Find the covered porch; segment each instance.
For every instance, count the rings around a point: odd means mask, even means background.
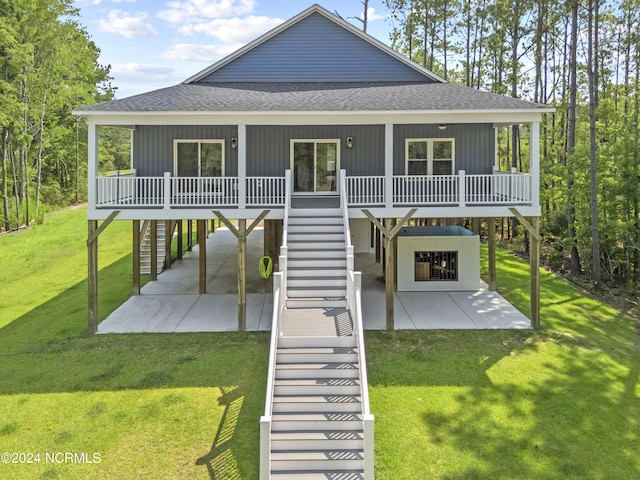
[[[142,288],[141,294],[132,296],[98,325],[98,333],[152,333],[237,331],[237,239],[228,229],[221,228],[207,238],[207,294],[199,294],[199,272],[198,247],[187,253],[168,270],[159,275],[157,281],[149,282]],[[495,329],[530,328],[530,320],[496,292],[489,291],[479,278],[478,291],[462,292],[395,292],[395,329]],[[272,315],[272,281],[261,278],[258,273],[258,262],[263,253],[264,232],[259,226],[247,239],[247,331],[270,331]],[[386,329],[385,288],[380,264],[375,262],[374,254],[356,254],[355,268],[362,272],[364,329]],[[342,309],[325,311],[327,317],[335,316],[337,323]]]

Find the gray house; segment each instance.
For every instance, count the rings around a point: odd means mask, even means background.
[[[138,293],[142,256],[138,245],[149,236],[153,259],[171,243],[156,241],[161,226],[172,231],[177,221],[195,220],[203,244],[206,221],[218,217],[238,236],[239,266],[239,329],[244,329],[244,252],[246,237],[259,220],[268,228],[280,228],[279,270],[274,279],[274,318],[268,399],[262,423],[262,478],[317,472],[321,479],[331,472],[354,474],[347,478],[373,478],[372,418],[368,410],[363,344],[358,274],[353,267],[353,251],[367,251],[381,238],[386,248],[387,328],[393,328],[394,238],[411,219],[487,219],[489,227],[489,288],[495,288],[494,217],[517,217],[531,234],[531,320],[534,327],[539,323],[538,249],[539,187],[539,128],[542,114],[554,111],[549,107],[451,84],[384,45],[316,4],[241,49],[176,86],[75,110],[89,125],[89,330],[95,333],[97,317],[97,237],[113,219],[133,221],[134,293]],[[411,267],[411,288],[446,289],[469,274],[455,250],[441,241],[437,247],[420,247],[416,240],[402,243],[418,250],[401,253]],[[100,125],[131,128],[133,170],[100,177],[96,171]],[[285,326],[299,313],[342,308],[352,323],[349,335],[319,334],[313,339],[287,335]],[[528,171],[500,171],[497,167],[497,127],[525,123],[530,133]],[[294,399],[307,395],[303,402],[314,407],[305,414]],[[340,353],[340,358],[320,358],[327,348]],[[313,331],[314,315],[298,315]],[[338,390],[331,390],[328,372],[336,375]],[[148,262],[152,279],[159,272],[155,261]],[[351,367],[340,372],[329,367],[337,362]],[[201,248],[201,269],[205,268],[206,250]],[[319,377],[317,367],[319,361],[327,366]],[[201,270],[201,292],[207,287]],[[348,431],[350,435],[330,435],[337,431]],[[327,403],[330,395],[343,400]],[[287,362],[297,366],[278,369]]]

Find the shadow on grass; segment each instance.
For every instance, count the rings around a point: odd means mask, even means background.
[[[233,439],[244,401],[244,397],[237,387],[222,388],[223,395],[219,400],[219,404],[225,406],[225,410],[220,423],[210,450],[207,454],[195,461],[197,465],[206,465],[211,480],[241,480],[242,478],[238,464],[238,460],[234,454],[231,440]]]
[[[228,402],[222,422],[210,425],[213,431],[218,431],[211,450],[206,456],[192,459],[192,464],[206,466],[212,478],[255,478],[258,472],[259,418],[264,402],[269,341],[268,332],[238,333],[87,335],[87,286],[84,280],[0,329],[0,398],[12,395],[140,390],[156,390],[189,387],[219,388],[224,392],[223,401]],[[131,289],[131,258],[125,257],[100,271],[100,321],[129,297]],[[0,434],[9,439],[16,427],[0,419]],[[236,458],[236,476],[229,476],[227,468]],[[88,411],[100,415],[104,414],[99,405],[95,413],[89,405]]]

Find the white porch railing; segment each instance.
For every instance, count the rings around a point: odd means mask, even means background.
[[[430,175],[428,176],[394,176],[393,181],[393,203],[396,205],[409,205],[424,204],[428,205],[439,204],[450,204],[459,203],[459,176],[453,175]]]
[[[170,177],[170,190],[169,207],[185,207],[192,206],[196,207],[205,206],[236,206],[238,202],[238,179],[234,177]]]
[[[347,176],[346,181],[347,203],[351,206],[384,204],[385,198],[385,176]]]
[[[133,170],[130,176],[114,175],[97,177],[97,192],[96,207],[161,207],[165,208],[204,207],[239,207],[239,179],[235,177],[173,177],[168,172],[162,177],[137,177]],[[284,177],[247,177],[246,206],[284,206],[286,191]]]
[[[285,187],[285,177],[249,177],[247,180],[247,205],[272,206],[281,206],[284,204],[286,192]]]
[[[532,177],[530,173],[504,172],[496,171],[492,174],[478,174],[468,175],[462,170],[456,175],[415,175],[393,176],[392,204],[396,206],[437,205],[451,205],[460,206],[484,204],[493,205],[530,204],[532,200]],[[384,187],[384,176],[350,176],[346,178],[347,197],[349,206],[384,206],[386,193]]]
[[[240,198],[239,178],[235,177],[172,177],[169,172],[162,177],[137,177],[134,170],[123,174],[97,177],[96,208],[135,207],[145,208],[154,207],[169,209],[173,208],[198,207],[208,208],[212,207],[235,208],[242,204],[248,207],[282,207],[285,203],[287,192],[285,177],[246,177],[246,198]],[[526,173],[495,171],[491,174],[467,174],[461,170],[457,175],[393,176],[392,192],[386,192],[384,176],[346,176],[341,187],[347,193],[346,202],[349,207],[366,206],[386,206],[387,195],[391,194],[391,202],[393,206],[448,205],[458,206],[475,205],[514,205],[531,204],[533,196],[532,174]]]

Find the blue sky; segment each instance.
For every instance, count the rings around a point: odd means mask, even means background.
[[[326,0],[322,1],[276,0],[76,0],[75,6],[80,9],[81,21],[101,51],[100,63],[112,66],[113,84],[118,87],[115,97],[120,98],[176,84],[186,79],[317,2],[331,12],[335,11],[361,29],[363,23],[352,17],[362,17],[364,7],[361,0]],[[369,0],[368,33],[389,45],[390,21],[385,19],[386,11],[381,0]]]

